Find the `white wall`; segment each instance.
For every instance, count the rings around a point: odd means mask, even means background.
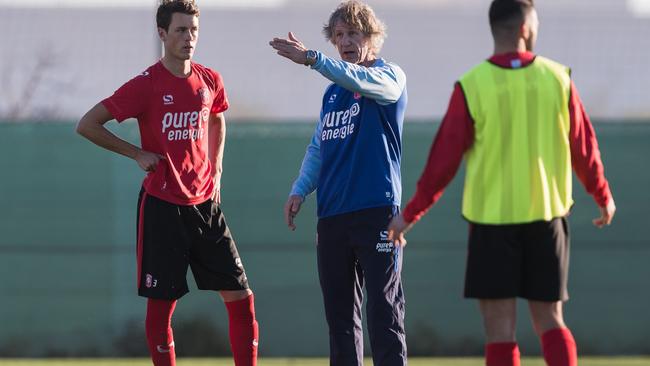
[[[76,119],[95,103],[109,95],[124,82],[157,60],[157,47],[155,35],[154,8],[11,8],[0,4],[0,23],[7,32],[0,40],[0,117]],[[276,56],[267,43],[273,37],[293,30],[308,47],[319,49],[332,56],[336,55],[334,48],[323,40],[320,28],[339,1],[295,1],[275,2],[283,5],[249,9],[207,6],[202,9],[200,38],[195,60],[222,72],[232,105],[229,118],[282,119],[314,119],[320,107],[320,97],[328,82],[315,72]],[[650,56],[650,19],[633,15],[627,2],[613,0],[571,1],[549,0],[538,4],[541,22],[537,52],[573,67],[574,78],[590,115],[604,118],[650,118],[650,101],[645,92],[645,86],[650,84],[650,74],[646,69]],[[403,67],[408,77],[409,100],[408,118],[439,118],[444,114],[453,83],[464,71],[491,54],[492,46],[487,19],[488,0],[433,1],[415,0],[392,1],[370,1],[379,16],[387,23],[389,35],[381,55]]]

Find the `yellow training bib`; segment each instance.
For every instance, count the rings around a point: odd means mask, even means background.
[[[474,144],[466,154],[466,174],[463,201],[463,215],[471,222],[486,224],[510,224],[546,220],[566,215],[573,203],[570,147],[569,142],[570,119],[569,114],[570,82],[570,72],[568,68],[551,60],[538,56],[526,67],[514,69],[503,68],[486,61],[475,67],[463,76],[460,81],[474,125]]]

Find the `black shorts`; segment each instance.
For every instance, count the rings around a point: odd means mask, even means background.
[[[197,205],[188,206],[176,205],[147,194],[143,189],[140,193],[138,202],[137,245],[137,268],[138,295],[150,298],[171,300],[180,298],[189,291],[186,279],[188,265],[191,269],[198,288],[204,290],[243,290],[248,288],[247,278],[235,244],[222,212],[218,205],[209,200]]]
[[[519,297],[531,300],[552,302],[568,300],[567,284],[569,263],[569,232],[567,218],[556,218],[550,221],[540,221],[526,224],[494,225],[470,224],[469,240],[464,295],[469,298],[492,299]]]

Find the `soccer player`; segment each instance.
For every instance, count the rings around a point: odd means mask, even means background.
[[[374,365],[406,365],[406,350],[404,326],[404,298],[401,281],[401,257],[387,237],[385,229],[391,217],[397,212],[401,197],[401,182],[400,171],[402,127],[407,98],[405,73],[396,65],[377,57],[385,36],[384,26],[368,5],[358,1],[347,1],[340,4],[330,17],[323,30],[326,37],[336,48],[342,60],[333,59],[318,51],[308,49],[290,32],[287,39],[275,38],[269,43],[279,54],[298,64],[306,65],[333,82],[327,88],[323,97],[320,118],[285,207],[285,219],[290,229],[295,230],[294,219],[307,195],[317,189],[318,221],[317,258],[319,275],[330,336],[330,365],[363,365],[363,336],[361,314],[364,284],[366,288],[368,325]]]
[[[519,365],[519,352],[515,337],[516,297],[527,298],[534,329],[540,338],[544,357],[549,366],[577,365],[577,350],[575,340],[563,320],[562,303],[568,299],[567,282],[569,259],[569,237],[567,217],[573,204],[571,167],[597,204],[601,215],[592,222],[599,227],[610,224],[615,212],[615,204],[606,179],[595,134],[567,67],[533,53],[538,27],[538,19],[532,0],[494,0],[490,5],[489,16],[494,43],[494,55],[462,76],[455,86],[448,109],[431,148],[428,160],[415,194],[401,215],[393,219],[389,227],[389,237],[398,245],[406,244],[403,235],[440,197],[465,156],[466,172],[462,211],[470,226],[465,288],[465,297],[478,299],[486,333],[486,365],[491,366]]]
[[[193,0],[163,0],[158,8],[156,17],[159,36],[165,48],[162,59],[122,86],[112,95],[91,108],[78,123],[77,132],[99,146],[133,159],[146,174],[138,202],[137,243],[137,279],[138,295],[148,298],[145,323],[147,340],[153,363],[157,366],[175,365],[175,347],[171,325],[171,319],[177,300],[189,291],[185,275],[189,265],[199,289],[219,291],[228,311],[230,341],[235,363],[239,366],[256,365],[258,336],[258,326],[255,317],[253,296],[238,252],[219,205],[225,130],[224,112],[229,105],[220,73],[191,61],[199,34],[199,10]],[[128,118],[138,118],[142,148],[135,146],[112,134],[103,125],[112,118],[120,122]]]

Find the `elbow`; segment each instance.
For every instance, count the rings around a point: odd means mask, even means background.
[[[77,134],[85,137],[87,134],[88,129],[87,124],[87,122],[84,117],[77,123],[75,130],[75,131]]]
[[[389,97],[383,100],[385,103],[386,104],[392,104],[396,103],[399,99],[399,96],[394,96],[396,97]]]
[[[87,138],[91,132],[92,128],[93,121],[89,119],[87,115],[84,115],[77,124],[75,130],[77,134]]]
[[[392,104],[398,102],[401,97],[402,93],[402,90],[395,88],[396,89],[392,89],[385,92],[381,95],[381,101],[385,104]]]
[[[314,144],[310,144],[307,148],[307,154],[315,155],[316,156],[320,156],[320,147]]]
[[[80,120],[77,124],[75,130],[75,132],[79,135],[84,136],[84,131],[83,120]]]
[[[389,103],[395,103],[399,101],[402,96],[403,92],[404,89],[397,87],[390,91],[388,99]]]

